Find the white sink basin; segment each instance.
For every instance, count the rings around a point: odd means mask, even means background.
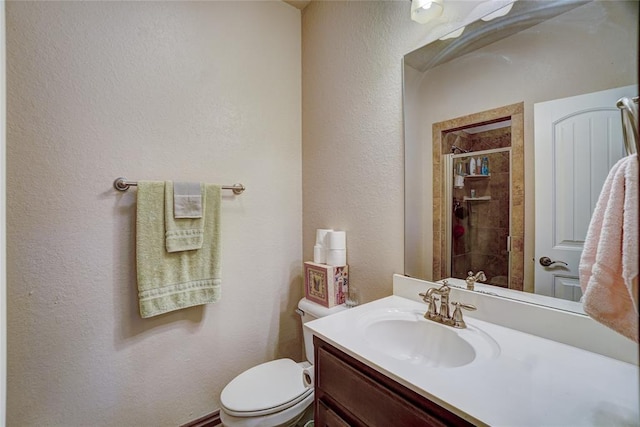
[[[498,344],[487,334],[472,326],[465,329],[457,329],[424,319],[424,312],[416,310],[382,309],[368,312],[361,316],[356,327],[361,330],[366,344],[372,349],[395,359],[423,366],[437,368],[454,368],[497,357],[500,353]]]

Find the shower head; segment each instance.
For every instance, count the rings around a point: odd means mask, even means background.
[[[468,153],[471,151],[463,149],[459,147],[454,144],[454,145],[451,146],[451,153],[455,155],[457,150],[460,153]]]

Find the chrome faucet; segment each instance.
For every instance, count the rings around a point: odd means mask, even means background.
[[[468,272],[468,276],[465,280],[467,287],[468,290],[474,290],[475,283],[478,281],[486,281],[487,279],[485,274],[482,270],[480,271],[479,271],[475,274],[471,271]]]
[[[466,328],[461,309],[462,308],[469,310],[476,310],[476,307],[470,304],[466,304],[457,302],[451,302],[455,307],[453,314],[450,316],[449,298],[450,288],[445,280],[440,288],[429,288],[426,293],[419,293],[424,302],[428,304],[428,308],[424,315],[425,319],[430,320],[456,328]],[[440,296],[440,306],[439,311],[436,307],[436,295]]]

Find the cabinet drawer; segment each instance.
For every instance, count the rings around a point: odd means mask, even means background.
[[[324,402],[320,401],[317,406],[317,421],[318,427],[349,427],[351,425],[344,420],[337,414],[328,407],[326,405]]]
[[[426,426],[443,427],[447,425],[378,382],[365,375],[329,352],[325,348],[319,347],[315,358],[318,370],[316,385],[324,393],[367,426],[375,427],[402,426]]]

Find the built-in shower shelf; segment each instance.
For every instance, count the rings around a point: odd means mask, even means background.
[[[463,200],[466,201],[486,201],[491,200],[491,196],[472,197],[470,197],[464,196]]]
[[[490,174],[486,175],[476,174],[478,175],[465,175],[464,178],[467,179],[475,179],[486,178],[490,178],[491,176]]]

